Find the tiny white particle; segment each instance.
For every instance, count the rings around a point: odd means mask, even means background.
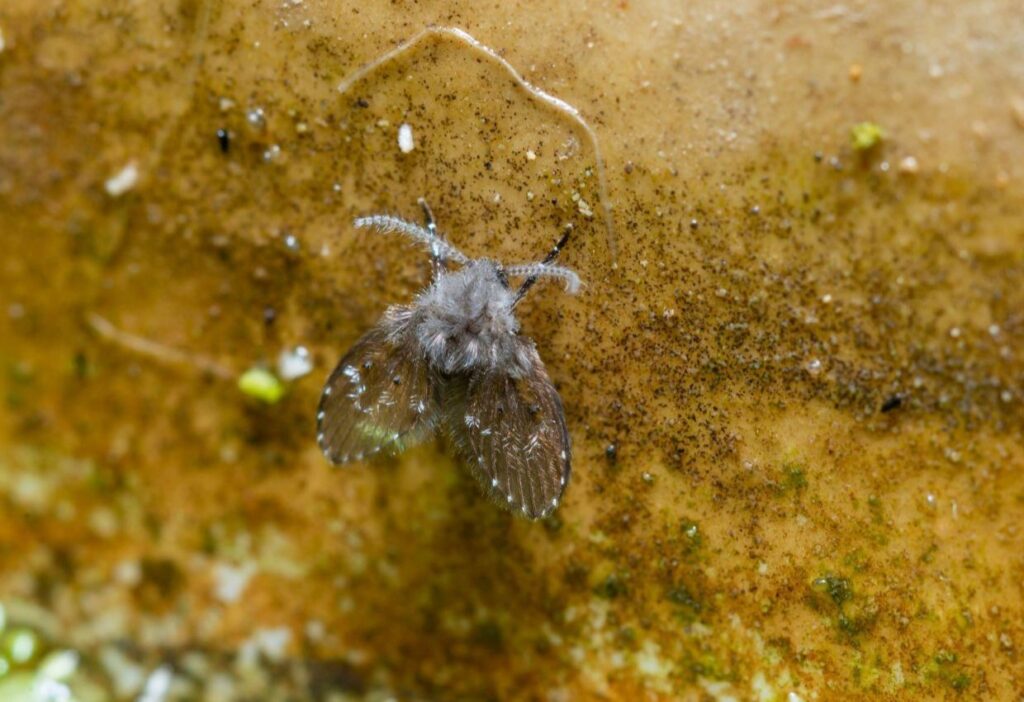
[[[493,488],[498,486],[498,481],[496,478],[492,478],[491,484]]]
[[[282,351],[278,358],[278,374],[283,380],[290,381],[295,380],[304,376],[311,372],[313,365],[310,353],[305,347],[300,345],[290,349],[286,349]]]
[[[560,485],[563,486],[565,485],[565,478],[564,476],[560,478]]]
[[[117,173],[106,181],[104,185],[106,192],[112,197],[118,197],[134,188],[137,183],[139,175],[138,169],[135,163],[131,162],[125,166]]]
[[[253,128],[262,129],[266,124],[264,110],[260,107],[253,107],[248,110],[246,114],[246,120]]]
[[[216,563],[213,569],[214,591],[214,597],[222,603],[231,604],[239,601],[243,595],[251,579],[256,573],[256,567],[252,564],[237,566],[227,563]]]
[[[513,498],[511,494],[508,494],[507,499],[508,503],[512,503],[513,499]]]
[[[0,53],[4,50],[6,45],[2,29],[0,29]]]
[[[564,460],[566,459],[566,453],[563,449],[563,451],[561,451],[560,456],[561,459]]]
[[[317,418],[318,420],[322,420],[325,416],[325,412],[324,411],[320,411],[319,413],[318,411]]]
[[[173,677],[171,667],[164,665],[154,671],[148,678],[141,696],[138,698],[139,702],[160,702],[165,699],[172,685]]]
[[[412,128],[408,123],[404,123],[399,127],[398,134],[398,144],[402,153],[409,153],[414,150],[415,146],[414,138]]]
[[[554,498],[551,503],[552,507],[557,507],[558,503],[558,499],[556,498]]]
[[[318,442],[322,444],[325,438],[323,433],[319,433],[317,437],[318,441]]]
[[[331,394],[332,390],[332,388],[330,387],[326,387],[324,391],[324,395],[327,396],[328,396]]]

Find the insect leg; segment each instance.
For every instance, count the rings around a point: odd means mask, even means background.
[[[433,213],[429,205],[423,197],[419,197],[417,202],[423,210],[425,219],[425,224],[428,231],[435,239],[443,242],[445,237],[438,231]],[[431,258],[433,266],[433,277],[436,281],[441,275],[447,271],[447,261],[442,250],[438,247],[432,245],[431,250]]]
[[[546,265],[552,263],[557,257],[564,246],[566,245],[573,230],[572,223],[566,225],[565,229],[562,235],[548,254],[542,261],[540,265]],[[531,287],[537,282],[537,276],[534,275],[527,278],[521,285],[516,294],[513,305],[517,304],[526,294]]]

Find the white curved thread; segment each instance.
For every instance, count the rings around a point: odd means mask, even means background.
[[[453,261],[461,265],[467,263],[469,259],[460,251],[443,239],[433,233],[428,229],[395,216],[387,215],[374,215],[357,218],[354,222],[354,226],[358,228],[375,228],[385,233],[401,233],[416,241],[427,245],[433,256]]]
[[[429,26],[353,72],[339,83],[338,91],[343,94],[349,91],[353,85],[386,63],[395,59],[418,44],[425,38],[430,36],[453,37],[485,55],[505,69],[517,85],[550,107],[569,117],[587,136],[594,151],[600,198],[606,230],[607,241],[613,266],[617,259],[617,253],[613,221],[608,193],[605,163],[596,133],[576,107],[528,82],[509,61],[462,29],[455,27]]]
[[[579,276],[572,270],[561,266],[541,263],[533,263],[508,266],[504,266],[503,270],[507,275],[530,278],[538,278],[545,277],[561,279],[565,283],[566,289],[569,293],[574,294],[579,290],[581,283]]]

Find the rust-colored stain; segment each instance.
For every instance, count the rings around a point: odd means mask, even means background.
[[[15,699],[43,679],[85,701],[283,699],[661,700],[1016,699],[1024,687],[1024,359],[1024,134],[1019,117],[1021,46],[1015,2],[777,3],[544,3],[372,5],[313,0],[237,3],[8,0],[0,10],[0,498],[0,699]],[[353,217],[382,211],[418,220],[417,197],[428,199],[446,236],[468,254],[518,262],[539,259],[569,222],[576,232],[560,259],[584,278],[578,297],[540,290],[517,309],[563,398],[574,454],[573,479],[556,514],[535,524],[494,508],[441,441],[400,456],[333,470],[316,447],[316,402],[331,365],[392,303],[408,301],[430,278],[429,258],[400,239],[352,228]],[[523,89],[502,67],[448,37],[431,38],[339,93],[344,76],[431,24],[464,28],[514,66],[527,81],[577,107],[601,141],[615,226],[615,257],[603,223],[595,151],[579,126]],[[309,349],[313,372],[277,387],[240,392],[237,378],[300,346]],[[864,149],[850,131],[867,123],[884,134]],[[399,148],[400,125],[411,125],[414,148]]]

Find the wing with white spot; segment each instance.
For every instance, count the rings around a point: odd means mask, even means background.
[[[319,444],[326,457],[336,465],[364,459],[380,452],[397,453],[428,436],[434,428],[438,416],[436,395],[432,376],[423,358],[417,355],[415,347],[392,344],[383,327],[377,326],[361,337],[339,363],[328,379],[323,392],[317,414]]]
[[[448,432],[464,456],[473,474],[492,498],[507,508],[534,519],[546,516],[558,505],[570,477],[571,463],[571,446],[560,398],[535,350],[531,347],[531,372],[523,378],[514,378],[499,372],[484,372],[447,379],[443,387],[443,416]]]

